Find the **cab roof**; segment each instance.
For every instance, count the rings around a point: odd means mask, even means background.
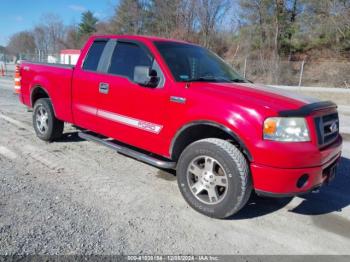
[[[173,42],[190,44],[193,44],[182,40],[172,39],[160,37],[144,35],[95,35],[90,38],[96,39],[99,38],[105,38],[116,39],[114,38],[123,39],[135,40],[144,41],[150,41],[154,42],[156,41]]]

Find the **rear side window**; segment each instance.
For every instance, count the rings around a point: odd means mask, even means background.
[[[86,70],[97,71],[98,65],[103,51],[105,47],[107,42],[105,41],[95,41],[90,48],[86,57],[82,68]]]
[[[146,51],[136,44],[132,43],[122,42],[118,42],[114,50],[112,55],[111,62],[108,72],[112,74],[123,76],[128,78],[132,80],[134,79],[134,71],[136,66],[145,66],[152,67],[153,59]]]

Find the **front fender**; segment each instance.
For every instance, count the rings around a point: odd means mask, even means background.
[[[173,155],[174,146],[176,143],[180,135],[188,129],[197,126],[212,126],[217,128],[223,131],[233,138],[232,139],[238,143],[243,150],[243,153],[248,157],[249,161],[253,162],[253,158],[252,155],[249,150],[244,141],[238,134],[231,129],[225,125],[211,120],[197,120],[185,124],[180,128],[178,129],[171,142],[171,144],[169,150],[169,155]]]

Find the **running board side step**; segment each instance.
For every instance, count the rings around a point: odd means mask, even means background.
[[[118,152],[119,153],[129,156],[138,160],[157,167],[167,169],[175,169],[176,165],[176,163],[174,162],[161,160],[143,153],[134,150],[112,142],[107,140],[102,139],[96,136],[82,132],[79,132],[78,134],[80,138],[94,142],[108,147]]]

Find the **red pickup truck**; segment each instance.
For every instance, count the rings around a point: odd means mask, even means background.
[[[321,101],[252,83],[243,78],[214,53],[200,46],[180,41],[153,37],[108,35],[91,37],[83,48],[76,66],[53,65],[23,62],[18,67],[16,83],[20,101],[33,109],[33,124],[38,138],[47,141],[53,141],[62,135],[65,121],[81,128],[81,137],[110,147],[123,154],[164,169],[176,169],[179,188],[186,201],[196,210],[211,217],[225,218],[239,211],[246,204],[253,189],[259,195],[281,197],[303,194],[314,190],[333,178],[341,155],[342,139],[339,133],[337,106],[329,101]]]

